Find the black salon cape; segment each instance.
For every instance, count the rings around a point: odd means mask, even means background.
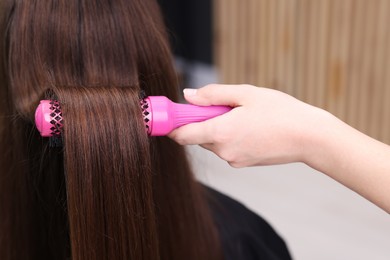
[[[218,229],[222,245],[222,248],[225,260],[262,260],[291,259],[286,244],[266,221],[254,213],[238,202],[208,187],[205,186],[208,199],[216,225]]]

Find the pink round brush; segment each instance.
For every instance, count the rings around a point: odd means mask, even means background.
[[[152,136],[163,136],[168,134],[175,129],[186,124],[203,121],[223,114],[231,110],[233,108],[226,106],[198,106],[187,104],[179,104],[173,102],[164,96],[149,96],[140,101],[144,121],[147,133]],[[36,126],[42,137],[59,137],[63,126],[63,122],[61,110],[59,102],[54,100],[41,100],[35,114],[35,120]]]

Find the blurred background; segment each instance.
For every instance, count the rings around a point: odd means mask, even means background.
[[[326,109],[359,130],[390,145],[390,0],[199,0],[193,1],[159,0],[164,12],[176,58],[177,67],[185,87],[198,87],[210,83],[246,83],[280,90],[308,103]],[[331,179],[302,164],[250,168],[237,170],[230,167],[216,156],[194,145],[188,149],[195,171],[199,180],[235,198],[269,221],[286,241],[294,258],[306,260],[337,259],[390,259],[390,218],[388,214]]]

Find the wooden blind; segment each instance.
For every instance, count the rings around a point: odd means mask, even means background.
[[[306,102],[326,109],[356,128],[390,145],[390,0],[214,0],[215,59],[222,81],[226,83],[246,83],[278,89],[288,93]]]

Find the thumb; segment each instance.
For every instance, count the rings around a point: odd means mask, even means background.
[[[215,84],[211,84],[199,89],[183,89],[184,96],[187,101],[192,104],[201,106],[218,105],[224,105],[234,107],[240,106],[248,95],[249,91],[253,90],[254,86],[246,85],[229,85]]]

